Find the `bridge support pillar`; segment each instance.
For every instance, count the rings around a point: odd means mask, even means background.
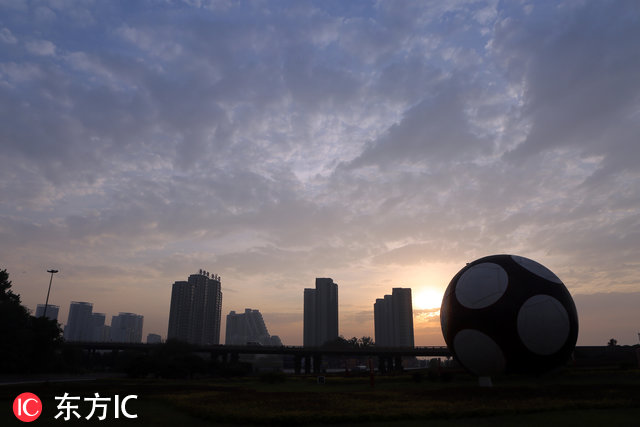
[[[400,356],[395,356],[394,367],[395,370],[399,371],[403,371],[402,361],[402,357]]]
[[[304,355],[305,363],[305,374],[310,374],[311,372],[311,356],[307,354],[308,355]]]
[[[317,374],[321,373],[322,367],[322,355],[320,354],[314,354],[313,357],[313,374]]]
[[[302,372],[301,371],[302,356],[298,355],[295,355],[294,360],[294,371],[296,375],[298,375]]]
[[[379,356],[378,359],[378,369],[379,373],[383,374],[387,372],[386,362],[385,357],[381,356]]]

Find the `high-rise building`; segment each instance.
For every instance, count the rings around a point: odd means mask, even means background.
[[[327,342],[335,340],[338,336],[338,285],[330,278],[316,278],[315,289],[308,288],[304,290],[304,317],[303,346],[314,347],[320,346]]]
[[[283,343],[280,337],[276,335],[271,335],[270,340],[270,346],[283,346]]]
[[[257,343],[264,346],[268,346],[272,345],[272,338],[269,334],[262,315],[258,310],[246,309],[244,313],[238,313],[232,311],[227,315],[226,324],[225,345],[245,345],[251,343]]]
[[[162,339],[160,335],[159,334],[149,333],[147,336],[147,344],[160,344],[162,341]]]
[[[102,342],[106,342],[110,341],[110,327],[107,325],[105,325],[106,315],[103,313],[92,313],[91,318],[90,332],[90,336],[89,341]]]
[[[56,320],[57,322],[59,311],[59,306],[55,305],[47,305],[46,317],[51,320]],[[39,318],[43,316],[44,314],[45,304],[38,304],[36,308],[36,312],[35,317]]]
[[[172,291],[167,339],[179,339],[187,343],[208,345],[219,344],[222,301],[221,283],[220,276],[201,270],[196,274],[190,275],[187,281],[177,281],[173,284]]]
[[[374,304],[374,324],[375,342],[377,346],[386,347],[391,346],[392,341],[391,332],[393,329],[393,320],[391,308],[391,295],[387,295],[383,298],[378,298]]]
[[[308,288],[304,288],[304,303],[303,326],[303,346],[316,346],[317,339],[316,336],[316,289]]]
[[[71,301],[67,323],[64,330],[64,338],[68,341],[92,341],[92,332],[91,328],[93,303],[81,302]]]
[[[385,295],[383,299],[376,299],[374,306],[374,316],[375,338],[376,345],[382,347],[414,347],[414,335],[412,305],[411,288],[393,288],[392,295]]]
[[[117,316],[112,316],[111,329],[110,327],[111,337],[111,341],[125,343],[142,343],[143,316],[133,313],[121,313]]]

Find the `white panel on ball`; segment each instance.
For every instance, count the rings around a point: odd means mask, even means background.
[[[511,257],[514,261],[527,270],[536,275],[543,278],[558,284],[562,284],[562,281],[550,270],[546,267],[539,263],[533,260],[524,257],[512,255]]]
[[[536,295],[526,300],[520,309],[517,318],[517,327],[520,338],[525,346],[532,352],[541,355],[549,355],[559,350],[565,343],[568,337],[570,329],[569,317],[567,312],[560,302],[556,299],[548,295]]]
[[[499,300],[506,290],[508,283],[508,276],[506,272],[500,265],[493,263],[482,263],[473,266],[463,273],[459,280],[455,289],[455,294],[458,301],[467,308],[476,309],[487,307]]]
[[[463,329],[457,333],[454,339],[454,347],[456,356],[461,364],[475,374],[481,376],[488,376],[497,375],[503,373],[505,369],[505,358],[502,351],[496,342],[487,335],[479,331],[472,329]]]

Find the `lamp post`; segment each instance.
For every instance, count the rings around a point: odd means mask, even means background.
[[[48,306],[48,302],[51,286],[52,282],[53,274],[58,273],[58,270],[52,269],[51,270],[47,270],[47,272],[51,274],[50,279],[50,281],[47,294],[44,311],[42,317],[46,317],[47,308]]]

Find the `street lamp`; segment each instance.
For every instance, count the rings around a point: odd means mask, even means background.
[[[49,286],[47,295],[45,305],[44,311],[42,317],[46,317],[46,315],[48,304],[49,296],[52,282],[53,274],[58,273],[58,270],[52,269],[51,270],[47,270],[48,273],[51,273]]]

